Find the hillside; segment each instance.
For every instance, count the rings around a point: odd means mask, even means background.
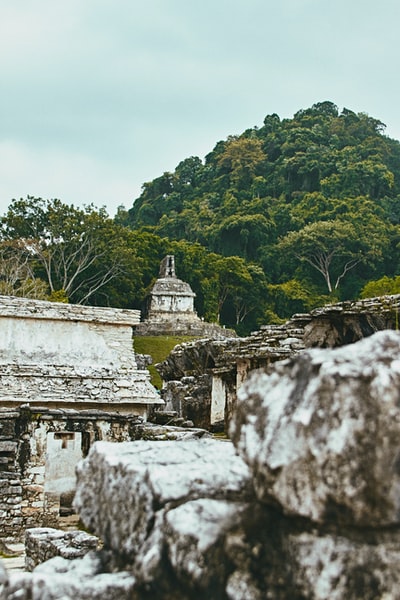
[[[358,297],[367,282],[397,275],[399,258],[400,186],[400,143],[386,136],[384,124],[364,113],[356,113],[346,108],[341,111],[331,102],[320,102],[307,109],[300,110],[290,119],[282,119],[276,114],[268,115],[261,127],[254,127],[218,143],[203,161],[195,156],[181,161],[173,173],[166,173],[144,185],[142,193],[128,213],[126,223],[133,229],[170,241],[169,249],[180,254],[181,276],[189,281],[199,296],[200,314],[207,314],[204,298],[213,288],[213,273],[225,268],[230,274],[227,281],[219,285],[218,314],[227,325],[254,324],[290,314],[323,302]]]
[[[31,196],[13,200],[1,220],[0,237],[0,293],[74,303],[140,309],[148,291],[157,277],[160,262],[167,253],[175,255],[177,277],[189,283],[196,295],[195,308],[200,318],[237,330],[238,335],[245,335],[269,323],[279,323],[296,313],[307,312],[326,303],[390,293],[400,293],[400,142],[385,136],[385,125],[367,114],[338,108],[330,102],[322,102],[299,111],[291,119],[282,119],[276,114],[266,116],[263,124],[218,142],[204,160],[194,156],[182,160],[174,170],[144,184],[142,194],[128,211],[122,206],[112,220],[103,208],[90,205],[81,208],[66,204],[59,200]]]

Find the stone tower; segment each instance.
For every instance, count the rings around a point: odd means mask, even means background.
[[[195,294],[192,290],[189,284],[177,278],[175,272],[175,260],[173,255],[167,255],[162,261],[160,265],[159,277],[155,283],[150,293],[148,301],[148,307],[146,313],[146,319],[152,322],[184,320],[189,321],[198,320],[197,314],[194,308],[194,302]]]
[[[159,278],[164,278],[171,277],[176,278],[175,269],[175,259],[173,255],[168,255],[160,262]]]
[[[235,337],[235,332],[231,330],[226,330],[214,323],[208,323],[199,318],[194,307],[194,299],[196,295],[192,290],[189,284],[177,278],[175,271],[175,257],[167,254],[160,264],[159,276],[151,290],[148,296],[142,322],[134,327],[134,336],[181,335],[200,337],[207,337],[217,339],[223,339],[227,337]]]

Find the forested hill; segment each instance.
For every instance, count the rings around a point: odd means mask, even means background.
[[[58,199],[26,198],[13,201],[0,221],[0,293],[87,304],[139,309],[158,273],[159,263],[166,254],[175,254],[178,277],[189,283],[196,294],[195,305],[200,318],[234,328],[243,335],[268,323],[281,321],[296,313],[339,300],[400,292],[400,143],[386,136],[384,124],[366,114],[344,109],[340,112],[333,103],[323,102],[295,114],[292,119],[281,119],[276,114],[267,116],[263,125],[219,142],[203,161],[194,156],[181,161],[173,173],[166,173],[143,186],[143,192],[129,211],[121,207],[113,220],[106,211],[90,205],[79,209]]]
[[[346,108],[340,112],[335,104],[326,101],[297,112],[292,119],[282,119],[276,114],[268,115],[261,127],[255,127],[219,142],[203,161],[194,156],[181,161],[173,173],[165,173],[152,181],[144,184],[142,193],[128,213],[128,223],[133,229],[147,231],[172,240],[183,240],[199,244],[210,252],[227,257],[241,257],[246,263],[262,269],[270,290],[294,300],[307,297],[310,304],[325,300],[321,295],[342,299],[358,296],[367,281],[397,275],[399,259],[400,187],[400,143],[386,136],[384,123],[364,113],[356,113]]]

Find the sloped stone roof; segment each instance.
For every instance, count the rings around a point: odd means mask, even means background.
[[[178,296],[185,296],[194,298],[196,295],[192,290],[189,284],[175,277],[166,277],[157,279],[151,291],[151,296],[165,296],[169,295]]]

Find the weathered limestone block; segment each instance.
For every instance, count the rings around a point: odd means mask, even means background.
[[[0,600],[129,600],[139,600],[135,593],[135,580],[132,574],[122,571],[115,573],[105,573],[101,554],[91,552],[84,557],[73,561],[60,557],[56,557],[38,566],[32,574],[24,573],[11,574],[7,585]]]
[[[239,392],[237,414],[231,426],[231,436],[238,450],[251,469],[258,498],[265,502],[278,502],[286,513],[306,517],[318,522],[334,520],[351,525],[374,527],[400,524],[400,332],[384,331],[355,344],[334,350],[308,350],[292,359],[277,364],[270,375],[255,373]]]
[[[194,598],[200,600],[225,599],[224,590],[227,578],[233,568],[233,563],[225,550],[225,541],[227,534],[236,529],[243,530],[246,522],[252,519],[254,508],[252,503],[207,499],[187,501],[175,508],[172,503],[157,513],[151,533],[143,545],[132,566],[137,582],[137,587],[142,593],[142,600],[146,599],[190,600]]]
[[[390,543],[380,543],[375,545],[357,542],[343,537],[332,535],[318,536],[308,533],[289,536],[287,540],[288,551],[287,560],[291,567],[293,583],[298,594],[305,598],[312,598],[316,600],[350,600],[354,599],[371,600],[382,599],[393,600],[400,597],[400,572],[398,567],[400,559],[400,546],[398,538],[396,544]]]
[[[176,411],[179,416],[186,420],[192,421],[196,426],[210,430],[211,402],[211,396],[210,392],[212,384],[212,380],[211,375],[206,374],[196,377],[184,377],[179,381],[168,381],[164,386],[161,392],[161,396],[165,403],[166,411],[171,410]]]
[[[127,413],[134,413],[146,418],[149,406],[163,404],[150,382],[149,374],[146,369],[138,370],[132,343],[132,327],[140,322],[140,311],[74,305],[0,295],[0,395],[3,407],[16,408],[29,401],[31,406],[56,408],[62,405],[68,408],[90,408],[94,404]]]
[[[223,500],[199,499],[184,504],[165,513],[164,530],[168,556],[176,577],[181,583],[182,587],[191,590],[193,594],[203,592],[206,597],[223,597],[225,584],[231,566],[227,558],[224,547],[226,534],[233,528],[243,524],[244,515],[251,510],[251,505],[247,503],[228,502]]]
[[[47,527],[48,528],[34,528],[26,530],[25,541],[25,554],[26,552],[25,564],[26,570],[31,571],[38,565],[56,556],[60,556],[67,559],[75,559],[83,556],[91,550],[97,549],[99,541],[96,537],[79,530],[66,532],[61,530]]]
[[[16,572],[10,574],[7,584],[2,591],[0,589],[0,600],[32,600],[32,576],[30,573],[22,572]],[[41,600],[40,596],[34,600]]]
[[[9,579],[8,574],[2,562],[0,560],[0,600],[4,600],[6,596],[6,591],[8,587],[9,583]]]
[[[39,600],[121,598],[140,600],[395,600],[400,597],[399,449],[400,407],[400,333],[385,332],[340,350],[311,350],[271,368],[270,375],[258,373],[244,385],[232,431],[234,441],[248,464],[235,454],[232,444],[206,438],[183,442],[140,442],[113,444],[98,441],[79,465],[76,504],[84,523],[104,541],[104,549],[76,560],[52,559],[19,579],[19,592],[13,575],[0,581],[9,590],[0,600]]]
[[[350,527],[320,526],[305,519],[285,516],[279,509],[259,503],[252,505],[252,513],[247,512],[238,525],[225,533],[225,561],[234,565],[228,578],[225,589],[228,600],[262,600],[269,598],[276,600],[374,600],[381,599],[394,600],[399,597],[399,573],[400,528],[377,529]]]
[[[264,593],[259,590],[254,583],[254,576],[247,572],[241,571],[236,571],[229,577],[226,588],[226,598],[229,600],[264,600],[266,597]],[[280,597],[269,594],[267,597],[277,599]],[[292,596],[292,600],[294,600]]]
[[[147,422],[145,422],[136,426],[134,434],[131,439],[133,440],[160,441],[165,441],[170,440],[183,441],[194,440],[202,438],[212,438],[208,430],[186,426],[164,425],[159,425]],[[159,414],[164,414],[160,412]]]
[[[236,530],[228,531],[225,538],[225,562],[234,564],[225,586],[226,597],[230,600],[263,600],[267,598],[275,600],[374,600],[381,599],[394,600],[399,598],[399,579],[400,537],[398,532],[370,535],[366,532],[347,530],[348,538],[345,534],[329,533],[310,528],[299,519],[288,518],[267,507],[265,512],[259,514],[252,520],[247,516]]]
[[[249,471],[242,459],[236,455],[232,444],[209,439],[181,442],[138,442],[114,444],[99,441],[93,445],[87,458],[78,465],[77,474],[78,483],[74,502],[74,506],[86,527],[102,539],[105,547],[126,558],[134,559],[140,551],[148,536],[158,512],[169,505],[175,507],[189,501],[201,498],[226,499],[237,501],[245,501],[253,497]]]
[[[89,553],[84,558],[72,561],[59,557],[54,558],[36,568],[33,574],[33,598],[40,600],[59,600],[64,597],[73,600],[135,600],[136,596],[134,593],[135,579],[130,573],[123,571],[116,573],[105,573],[100,554]]]

